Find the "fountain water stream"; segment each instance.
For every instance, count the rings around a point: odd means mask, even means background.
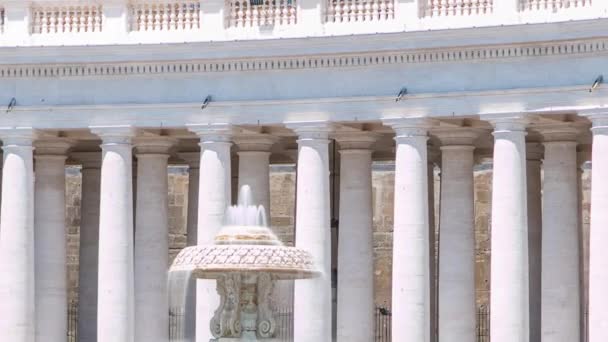
[[[250,187],[244,185],[239,192],[238,205],[229,207],[225,216],[225,224],[215,237],[215,244],[207,246],[195,246],[186,248],[179,253],[169,271],[169,286],[171,307],[185,308],[193,303],[187,296],[195,278],[216,279],[220,303],[210,323],[210,328],[215,341],[272,341],[275,336],[277,328],[272,298],[276,280],[313,278],[319,275],[309,252],[297,248],[284,246],[268,227],[264,207],[253,205]],[[193,336],[186,336],[186,332],[195,330],[189,325],[194,324],[191,318],[186,317],[180,336],[184,336],[181,341],[194,341]]]

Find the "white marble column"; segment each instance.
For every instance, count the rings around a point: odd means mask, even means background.
[[[2,199],[0,214],[0,224],[2,228],[0,236],[0,341],[23,342],[35,342],[35,310],[34,213],[33,143],[36,134],[32,129],[11,128],[9,129],[0,129],[0,138],[3,143],[4,157],[2,187]]]
[[[201,149],[200,164],[200,176],[199,186],[197,244],[201,245],[212,244],[215,236],[222,225],[226,209],[231,203],[231,176],[230,158],[232,130],[231,125],[221,124],[211,125],[188,125],[189,129],[199,136]],[[210,280],[198,280],[196,299],[197,304],[196,327],[196,342],[208,342],[212,337],[210,330],[210,321],[219,304],[219,297],[216,291],[215,281]]]
[[[36,342],[64,342],[67,335],[67,263],[65,209],[65,168],[66,154],[70,146],[68,142],[56,138],[56,140],[41,140],[36,142],[35,167],[35,209],[34,224],[35,246],[35,268]]]
[[[608,177],[603,176],[608,174],[608,111],[589,116],[592,121],[593,142],[592,149],[592,178],[591,193],[589,271],[589,342],[599,342],[608,341],[608,291],[608,247],[608,203]]]
[[[132,148],[131,139],[134,133],[130,126],[110,126],[108,127],[91,127],[92,132],[102,138],[102,160],[100,190],[98,293],[98,341],[129,342],[134,341],[134,278],[133,207],[132,164]]]
[[[526,160],[525,144],[526,122],[521,116],[495,118],[492,122],[494,126],[494,159],[492,197],[492,225],[491,244],[492,248],[491,269],[491,342],[529,342],[529,313],[528,240],[527,213]]]
[[[580,341],[580,307],[579,250],[577,190],[577,157],[576,146],[577,130],[567,127],[557,127],[541,130],[544,137],[545,155],[543,164],[544,176],[543,180],[542,259],[542,295],[541,306],[542,310],[541,335],[541,342],[557,342]]]
[[[135,150],[138,163],[137,188],[138,193],[136,209],[135,250],[135,342],[167,342],[169,338],[168,334],[169,318],[169,308],[167,286],[167,271],[169,267],[168,252],[169,248],[168,209],[168,165],[169,151],[174,144],[172,140],[161,137],[148,137],[135,139]]]
[[[328,137],[331,127],[327,122],[291,123],[286,126],[292,129],[298,134],[298,150],[296,202],[296,246],[310,252],[314,258],[318,268],[322,273],[319,278],[303,281],[295,281],[294,308],[294,334],[295,342],[325,341],[332,341],[331,252],[330,209],[329,177]]]
[[[474,341],[476,336],[475,269],[474,208],[474,185],[473,181],[474,147],[473,143],[478,134],[474,130],[463,128],[454,128],[447,131],[438,131],[437,135],[442,144],[441,149],[442,155],[441,189],[439,259],[439,296],[438,301],[439,313],[438,326],[440,342],[450,342]]]
[[[368,342],[374,340],[374,273],[373,246],[372,181],[372,146],[377,138],[369,133],[358,132],[336,135],[340,150],[340,198],[339,221],[341,227],[338,244],[337,335],[337,342]]]
[[[101,152],[80,152],[71,154],[71,158],[82,165],[81,173],[82,177],[81,196],[80,247],[79,253],[78,322],[78,342],[97,342],[97,307],[98,285],[98,258],[100,193],[101,157]]]
[[[197,244],[198,214],[198,199],[200,171],[200,152],[182,152],[177,155],[188,164],[188,196],[187,228],[187,246],[193,246]]]
[[[275,137],[264,134],[259,134],[255,135],[235,136],[235,143],[238,148],[239,165],[238,170],[238,189],[247,184],[252,190],[253,203],[257,205],[263,205],[265,209],[267,220],[270,225],[270,173],[269,166],[270,150],[272,146],[276,141]]]
[[[541,341],[541,257],[542,241],[541,174],[542,145],[537,142],[528,142],[526,145],[526,167],[528,229],[528,247],[529,277],[529,300],[530,308],[529,312],[530,326],[530,341]]]
[[[392,126],[396,133],[395,188],[394,213],[393,251],[392,320],[392,340],[397,341],[407,341],[430,342],[430,297],[429,230],[427,151],[427,131],[431,124],[429,120],[420,118],[384,120],[385,124]]]
[[[435,211],[435,174],[434,169],[436,164],[434,160],[439,160],[439,150],[435,149],[430,145],[428,145],[427,154],[427,171],[429,223],[429,267],[430,317],[430,342],[438,342],[438,265],[438,251]],[[442,163],[438,162],[439,166]],[[438,187],[440,191],[441,186]],[[441,173],[439,175],[441,179]]]

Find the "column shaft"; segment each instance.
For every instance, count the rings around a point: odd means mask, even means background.
[[[429,229],[427,151],[427,120],[405,119],[392,123],[396,133],[395,190],[394,211],[393,256],[393,283],[392,304],[393,316],[392,337],[394,341],[411,341],[430,342],[430,289],[429,250]]]
[[[446,342],[475,341],[476,316],[475,301],[475,242],[474,237],[473,156],[474,147],[470,145],[447,145],[442,147],[442,171],[440,221],[439,282],[439,341]]]
[[[135,342],[168,342],[169,310],[167,287],[168,255],[169,246],[168,211],[168,151],[171,146],[171,141],[156,140],[138,141],[136,147],[138,164],[137,187],[138,192],[136,210],[135,251]]]
[[[589,342],[597,342],[608,341],[608,294],[608,257],[608,213],[608,177],[603,176],[608,174],[608,121],[604,115],[593,118],[592,175],[591,198],[590,227],[589,286]]]
[[[34,219],[35,241],[35,260],[36,282],[35,288],[36,308],[36,341],[43,342],[64,342],[67,335],[67,261],[65,211],[65,165],[67,145],[57,148],[57,151],[45,151],[52,142],[45,141],[38,150],[35,159],[35,215]]]
[[[491,244],[492,248],[491,269],[491,342],[529,342],[529,313],[528,246],[525,135],[525,124],[518,118],[507,118],[495,121],[494,165],[492,196],[492,227]]]
[[[577,164],[576,143],[573,139],[569,141],[551,141],[545,143],[543,194],[542,274],[542,315],[542,342],[548,342],[580,341],[580,314],[579,251],[577,189]]]
[[[257,205],[264,205],[266,216],[269,224],[270,216],[270,187],[269,162],[270,152],[264,151],[241,151],[237,153],[239,157],[238,180],[238,189],[247,184],[252,190],[253,203]]]
[[[296,245],[300,248],[308,250],[313,256],[318,268],[322,273],[320,277],[308,281],[295,283],[294,308],[294,336],[296,342],[323,341],[332,341],[331,259],[330,202],[329,185],[328,126],[321,124],[317,126],[308,126],[304,125],[294,127],[299,136],[298,144],[299,148],[297,172]]]
[[[0,214],[0,224],[2,228],[0,240],[0,341],[15,342],[33,342],[35,338],[35,323],[34,242],[34,201],[33,156],[32,142],[34,135],[32,130],[12,129],[0,132],[3,142],[4,157],[2,185],[2,199]]]
[[[98,295],[98,341],[129,342],[134,341],[134,290],[133,209],[132,160],[131,129],[127,127],[109,127],[97,129],[96,133],[102,137],[102,159],[100,193]]]
[[[101,172],[100,167],[101,157],[100,153],[92,152],[90,153],[81,153],[72,157],[82,162],[81,216],[80,233],[79,272],[79,284],[78,291],[79,295],[78,322],[78,342],[97,342],[97,305],[98,287],[99,221],[100,199],[100,184]]]
[[[226,209],[231,203],[231,160],[230,156],[231,146],[231,126],[223,125],[212,126],[203,125],[199,126],[190,126],[190,129],[199,135],[201,148],[200,161],[200,178],[199,183],[197,245],[213,244],[215,235],[221,227]],[[219,304],[219,297],[216,291],[215,281],[210,280],[198,280],[197,284],[196,305],[196,342],[208,342],[212,337],[210,329],[210,321]]]
[[[527,152],[526,171],[528,219],[528,247],[529,269],[529,299],[530,307],[529,311],[530,323],[530,341],[540,341],[541,337],[541,274],[542,222],[541,193],[541,164],[542,150],[538,143],[526,143]]]
[[[342,228],[339,235],[338,249],[337,330],[337,342],[364,342],[373,341],[374,335],[374,289],[373,258],[372,169],[371,149],[345,149],[341,141],[340,198],[339,221]]]

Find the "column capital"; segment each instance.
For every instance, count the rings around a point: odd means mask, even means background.
[[[432,131],[431,134],[435,136],[441,143],[441,150],[445,149],[446,147],[453,148],[458,146],[463,147],[468,146],[466,147],[473,146],[475,141],[481,134],[483,130],[465,127],[457,127],[455,128],[444,128]]]
[[[227,123],[209,123],[205,124],[186,124],[187,129],[195,134],[200,137],[201,143],[206,143],[221,142],[230,143],[234,134],[234,130],[232,125]]]
[[[591,130],[595,135],[596,133],[603,134],[608,134],[608,107],[603,107],[599,108],[596,108],[577,111],[580,116],[586,117],[592,122],[592,126]]]
[[[200,167],[200,152],[178,152],[177,155],[179,158],[186,162],[190,169],[194,168],[199,169]]]
[[[170,152],[173,147],[177,142],[174,138],[162,137],[158,137],[136,137],[133,142],[135,147],[135,153],[138,158],[143,155],[165,155],[169,156]]]
[[[71,140],[63,138],[49,138],[45,139],[37,140],[34,142],[35,152],[35,158],[39,158],[43,157],[52,156],[67,158],[68,151],[69,151],[73,143]]]
[[[539,142],[526,142],[526,160],[529,161],[540,161],[543,157],[543,150],[544,152],[543,145]]]
[[[32,147],[33,143],[37,136],[37,131],[30,127],[0,127],[0,139],[3,143],[3,148],[6,148],[10,146],[21,146]]]
[[[127,125],[119,125],[115,126],[90,126],[89,128],[92,133],[98,136],[102,139],[102,145],[111,144],[130,144],[132,139],[135,135],[135,130],[133,126]]]
[[[435,125],[436,121],[432,119],[424,117],[413,117],[409,118],[393,118],[381,119],[384,125],[392,127],[396,134],[396,139],[409,137],[420,136],[428,137],[428,133],[429,129]]]
[[[243,135],[236,135],[234,138],[234,142],[237,146],[239,151],[238,153],[245,152],[270,152],[272,147],[279,139],[278,137],[267,134],[245,134]]]
[[[334,130],[334,126],[328,121],[309,121],[305,122],[286,122],[285,126],[290,129],[297,133],[300,140],[326,140],[329,138],[329,134]]]
[[[542,136],[544,143],[565,142],[576,143],[578,136],[580,133],[580,129],[571,125],[563,123],[565,124],[546,126],[542,126],[536,129]]]
[[[339,145],[340,151],[341,153],[347,151],[363,150],[363,151],[367,150],[371,151],[372,147],[376,142],[378,138],[377,134],[370,132],[341,132],[333,135],[333,137]]]
[[[530,120],[525,114],[521,113],[514,113],[510,114],[489,115],[481,118],[490,123],[494,128],[494,134],[500,133],[521,132],[525,132]]]
[[[70,159],[77,163],[81,164],[83,169],[101,169],[101,152],[71,152],[70,155]]]

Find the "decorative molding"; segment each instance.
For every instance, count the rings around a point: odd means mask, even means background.
[[[608,38],[589,39],[518,44],[478,46],[469,47],[428,49],[327,55],[282,57],[263,57],[247,59],[217,59],[160,62],[96,63],[42,64],[4,65],[0,66],[0,78],[36,78],[122,76],[165,74],[179,74],[233,72],[333,68],[364,67],[382,65],[489,61],[520,58],[588,55],[608,52]]]

